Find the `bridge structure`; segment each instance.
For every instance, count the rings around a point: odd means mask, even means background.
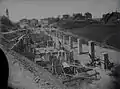
[[[110,51],[115,51],[119,52],[119,49],[116,48],[112,46],[108,45],[104,43],[102,43],[95,41],[89,39],[84,37],[81,37],[68,31],[65,31],[64,29],[64,31],[59,28],[57,28],[57,29],[50,26],[48,27],[50,28],[45,28],[45,30],[43,26],[44,31],[43,29],[43,31],[54,39],[54,41],[55,43],[56,41],[58,46],[58,41],[60,41],[61,44],[59,44],[63,46],[61,47],[64,47],[66,50],[70,51],[74,51],[74,56],[78,56],[78,59],[83,57],[80,56],[85,55],[89,56],[88,60],[89,59],[90,59],[92,63],[96,62],[97,59],[101,59],[102,62],[100,63],[103,63],[103,60],[104,62],[106,58],[107,60],[110,58],[106,57],[108,58],[105,57],[106,54],[107,56]],[[88,43],[86,44],[82,42],[83,39]],[[96,54],[102,55],[102,57],[100,57],[98,56],[97,58]],[[113,57],[112,62],[114,62],[114,58]],[[109,37],[107,38],[104,40],[109,39]],[[96,52],[98,51],[101,53]],[[74,41],[73,39],[74,37]],[[99,47],[99,51],[98,49]]]
[[[18,45],[21,40],[22,39],[26,36],[31,32],[30,29],[19,29],[21,30],[7,32],[3,33],[0,33],[0,39],[5,39],[3,40],[7,42],[7,44],[10,44],[11,42],[11,46],[8,47],[6,46],[1,42],[0,43],[0,48],[2,49],[6,56],[8,60],[10,70],[9,85],[17,88],[18,87],[28,89],[68,89],[64,85],[51,74],[46,70],[39,66],[35,63],[31,61],[27,58],[13,50],[14,47]],[[51,27],[46,29],[42,28],[38,28],[43,31],[48,35],[52,37],[54,42],[55,42],[55,47],[56,47],[60,46],[65,48],[65,49],[69,51],[73,51],[76,47],[77,49],[77,55],[81,55],[85,54],[89,55],[90,54],[92,58],[92,61],[94,61],[95,57],[95,44],[101,45],[100,43],[86,39],[86,41],[90,41],[89,42],[88,46],[90,47],[87,51],[83,51],[83,44],[81,40],[81,39],[85,39],[83,37],[79,37],[76,35],[69,32],[65,32],[57,29],[53,29]],[[10,35],[15,33],[15,34],[19,35],[18,36],[10,40],[6,39],[4,36]],[[72,40],[73,36],[74,37],[78,40],[74,41]],[[67,35],[68,39],[69,40],[65,40]],[[109,46],[107,45],[101,44],[103,45],[101,46]],[[51,32],[54,30],[55,32],[56,33]],[[65,52],[64,50],[63,52]]]
[[[20,40],[24,38],[23,37],[27,35],[26,32],[28,30],[23,29],[23,30],[14,31],[5,33],[1,33],[1,37],[0,39],[4,39],[5,41],[7,40],[8,42],[9,43],[15,41],[15,44],[14,44],[10,47],[9,48],[3,45],[1,41],[0,44],[0,48],[2,49],[6,56],[8,60],[10,73],[9,74],[9,86],[12,86],[10,87],[21,89],[21,88],[28,89],[67,89],[64,85],[53,76],[46,70],[39,66],[33,62],[31,61],[27,58],[13,50],[13,48],[19,44]],[[6,38],[4,38],[4,35],[8,35],[13,34],[15,33],[22,33],[21,36],[15,38],[9,41]],[[17,43],[16,41],[17,39]]]

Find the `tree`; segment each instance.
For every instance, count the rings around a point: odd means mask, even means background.
[[[92,14],[88,12],[87,11],[84,15],[86,19],[92,19]]]
[[[82,20],[86,18],[81,14],[83,13],[77,13],[75,14],[74,12],[73,17],[74,21],[75,19]]]
[[[113,88],[111,89],[119,89],[120,85],[120,65],[118,64],[116,64],[111,71],[110,76],[111,76],[115,79],[111,81],[113,82]]]
[[[13,24],[6,16],[2,16],[0,19],[1,24],[3,24],[7,26],[12,27],[13,25]]]
[[[56,22],[60,21],[60,15],[58,15],[56,19]]]
[[[30,20],[30,25],[33,26],[33,27],[38,25],[38,20],[34,18]]]
[[[65,19],[67,19],[71,16],[68,14],[64,14],[62,18]]]
[[[0,17],[0,26],[1,30],[0,31],[3,32],[7,32],[11,29],[10,28],[14,27],[13,23],[5,16],[1,16],[3,17]]]
[[[0,26],[0,32],[8,32],[9,30],[7,26],[3,24],[3,25]]]

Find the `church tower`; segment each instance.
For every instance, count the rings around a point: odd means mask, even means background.
[[[9,12],[7,8],[6,9],[6,15],[9,19]]]

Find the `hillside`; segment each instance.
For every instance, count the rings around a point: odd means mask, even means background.
[[[117,48],[120,49],[120,39],[119,41],[120,36],[120,32],[117,33],[109,38],[106,42],[107,44]]]
[[[114,34],[118,34],[119,31],[120,33],[120,26],[118,25],[109,25],[95,24],[91,24],[84,27],[80,28],[65,29],[64,30],[68,31],[80,37],[84,37],[90,40],[97,41],[98,42],[102,42],[100,43],[105,42],[103,41],[111,35]],[[109,42],[107,44],[119,49],[120,49],[120,46],[119,48],[118,43],[119,37],[118,36],[120,35],[116,35],[116,37],[112,36],[114,37],[110,38]],[[115,39],[113,40],[117,42],[114,43],[112,39]]]
[[[62,20],[58,22],[57,25],[58,26],[61,28],[69,29],[76,28],[81,28],[86,26],[90,24],[90,22],[83,20],[76,21],[70,20]]]

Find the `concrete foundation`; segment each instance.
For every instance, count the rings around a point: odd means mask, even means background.
[[[68,53],[64,52],[64,60],[67,61],[67,54]]]
[[[82,49],[82,43],[80,39],[77,39],[78,47],[78,54],[81,54],[83,50]]]
[[[103,53],[103,55],[104,67],[105,70],[108,69],[109,62],[109,58],[108,53]]]
[[[71,50],[73,47],[72,36],[69,36],[69,44]]]
[[[62,41],[63,46],[65,43],[65,37],[63,33],[61,37]]]
[[[90,41],[89,44],[89,52],[91,56],[92,61],[94,61],[95,57],[95,43],[92,41]]]

